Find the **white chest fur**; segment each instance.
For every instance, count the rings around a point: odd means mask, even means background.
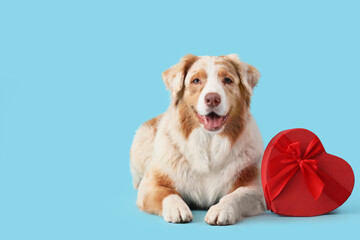
[[[199,128],[193,131],[186,143],[184,154],[189,166],[186,170],[184,169],[176,174],[175,179],[175,186],[177,190],[186,202],[194,204],[200,207],[208,207],[216,203],[219,199],[230,191],[238,173],[244,166],[247,162],[242,155],[242,151],[236,147],[232,147],[228,139],[228,138],[206,132],[203,129]]]
[[[171,138],[161,138],[167,134],[158,134],[155,145],[155,159],[162,167],[173,181],[176,189],[187,203],[196,205],[200,207],[209,207],[215,203],[230,191],[236,179],[237,174],[243,169],[249,166],[260,162],[263,150],[261,135],[254,120],[250,117],[242,134],[238,140],[232,146],[228,138],[217,134],[210,133],[201,128],[194,129],[188,139],[184,139],[180,132],[174,131],[174,127],[163,130],[170,133]]]
[[[212,205],[218,201],[221,197],[227,194],[230,190],[235,179],[234,174],[235,176],[234,167],[228,167],[221,170],[210,169],[210,171],[206,173],[201,173],[194,171],[190,170],[187,174],[186,178],[179,179],[181,178],[176,179],[175,183],[175,187],[185,201],[190,204],[193,204],[199,207],[208,207]]]

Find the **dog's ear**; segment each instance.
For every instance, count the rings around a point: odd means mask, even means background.
[[[241,82],[250,94],[251,96],[252,94],[253,88],[256,86],[260,78],[260,74],[258,70],[254,67],[253,66],[246,63],[242,62],[236,54],[229,54],[231,55],[227,55],[227,56],[230,60],[236,69],[239,75],[240,79]]]
[[[180,62],[163,72],[162,77],[167,89],[170,90],[173,101],[174,99],[176,102],[179,97],[180,92],[181,93],[184,86],[184,82],[186,75],[192,64],[196,61],[198,57],[194,55],[190,54],[188,54],[181,58]]]

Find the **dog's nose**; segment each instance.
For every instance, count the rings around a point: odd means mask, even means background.
[[[221,102],[221,98],[219,94],[215,93],[208,93],[207,95],[206,93],[205,100],[205,104],[210,107],[217,107]]]

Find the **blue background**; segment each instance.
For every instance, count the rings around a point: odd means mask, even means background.
[[[328,152],[343,158],[352,165],[356,177],[359,177],[359,121],[359,54],[359,4],[354,1],[205,1],[82,1],[1,1],[0,6],[0,239],[126,239],[131,237],[149,239],[187,239],[195,237],[203,239],[247,239],[252,238],[288,239],[325,238],[330,239],[347,238],[358,234],[360,199],[357,183],[352,195],[344,205],[330,214],[309,218],[281,217],[268,212],[260,216],[249,218],[233,226],[214,227],[204,224],[205,211],[195,211],[193,223],[183,225],[166,223],[162,218],[141,212],[135,207],[136,193],[132,186],[129,168],[129,150],[135,131],[140,124],[166,110],[170,99],[161,78],[161,73],[188,53],[200,55],[222,55],[236,52],[245,61],[257,67],[262,75],[252,101],[252,111],[257,121],[266,144],[281,130],[297,127],[309,128],[319,136]]]

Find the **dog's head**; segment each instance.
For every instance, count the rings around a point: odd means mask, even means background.
[[[256,68],[243,62],[234,54],[216,57],[210,56],[195,56],[190,54],[185,56],[175,65],[163,73],[163,79],[167,87],[171,92],[172,100],[172,104],[179,109],[181,124],[185,137],[189,136],[192,130],[197,127],[202,127],[207,131],[215,133],[222,133],[228,135],[235,135],[231,138],[236,138],[243,127],[243,121],[249,109],[252,92],[260,77],[260,74]]]

